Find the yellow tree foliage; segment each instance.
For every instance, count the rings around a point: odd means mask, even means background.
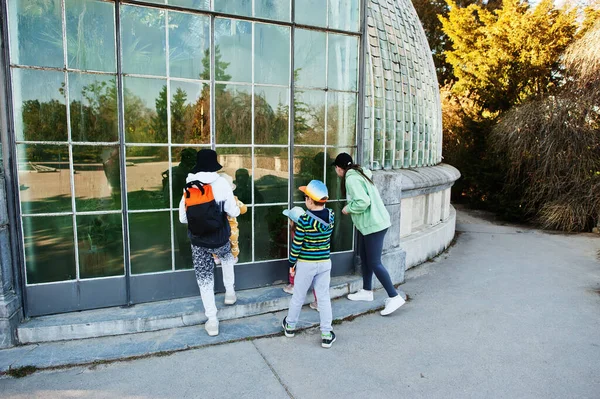
[[[543,0],[533,9],[527,3],[519,0],[504,0],[500,7],[492,11],[475,4],[464,8],[458,7],[454,1],[446,0],[450,9],[447,17],[440,17],[444,31],[452,42],[452,49],[446,52],[446,59],[453,67],[456,80],[453,89],[456,94],[469,97],[480,105],[482,113],[486,111],[493,114],[505,111],[529,97],[547,92],[562,79],[560,68],[560,56],[575,38],[577,31],[577,10],[573,8],[555,8],[552,0]]]

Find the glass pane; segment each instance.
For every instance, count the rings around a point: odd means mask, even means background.
[[[229,148],[217,147],[218,161],[223,167],[220,172],[227,174],[233,178],[235,186],[234,195],[246,205],[252,205],[252,153],[250,148]],[[259,194],[255,187],[254,191],[255,199]]]
[[[327,101],[328,105],[327,120],[328,118],[327,129],[327,144],[338,146],[352,146],[356,145],[356,111],[357,107],[356,100],[357,96],[353,93],[329,92]]]
[[[73,148],[73,161],[76,209],[78,212],[100,210],[115,210],[121,208],[120,187],[119,147],[115,146],[79,146],[75,145]]]
[[[329,5],[328,9],[329,13],[329,20],[328,24],[329,28],[350,31],[359,31],[359,14],[360,16],[359,8],[360,0],[329,0]]]
[[[308,30],[297,29],[295,33],[294,64],[295,62],[295,86],[326,88],[326,34],[323,32]]]
[[[210,18],[207,16],[188,14],[176,12],[169,12],[169,65],[171,77],[182,77],[184,78],[210,80]]]
[[[217,81],[251,82],[252,78],[252,70],[250,66],[252,59],[252,27],[250,22],[216,18],[215,23],[215,77]],[[231,1],[227,0],[227,4]]]
[[[203,10],[209,10],[210,8],[210,0],[167,0],[167,4],[180,6],[192,9]]]
[[[254,82],[259,83],[264,83],[277,84],[289,86],[290,76],[290,29],[286,27],[256,23],[255,26],[255,54],[254,77]]]
[[[232,14],[246,16],[252,16],[252,0],[214,0],[214,11]]]
[[[72,212],[71,199],[68,147],[53,145],[34,145],[18,144],[17,148],[19,183],[20,196],[22,213],[27,214],[35,213]]]
[[[211,139],[210,128],[210,85],[188,82],[170,81],[171,129],[171,142],[178,143],[210,144]]]
[[[184,224],[179,221],[178,211],[174,211],[172,214],[173,231],[174,237],[175,265],[175,270],[188,269],[193,269],[193,264],[190,240],[187,235],[187,224]]]
[[[325,27],[327,22],[327,0],[295,0],[295,23],[313,26],[318,26]]]
[[[127,147],[126,164],[128,207],[133,210],[170,208],[169,196],[164,194],[165,192],[163,185],[167,185],[168,181],[164,176],[167,175],[169,167],[168,158],[168,147]]]
[[[294,117],[295,134],[294,144],[317,144],[324,145],[325,109],[325,91],[310,91],[296,91],[294,108],[295,112]]]
[[[252,107],[251,86],[222,85],[216,85],[216,103],[215,108],[216,130],[216,144],[251,144],[252,140]]]
[[[66,26],[67,32],[68,66],[72,68],[112,72],[116,72],[115,49],[114,4],[100,1],[80,0],[67,0],[65,4],[66,8]]]
[[[358,62],[358,40],[356,37],[334,34],[329,34],[328,65],[328,85],[329,89],[357,91]]]
[[[126,77],[123,79],[124,89],[125,131],[125,139],[128,142],[145,143],[166,143],[168,130],[167,127],[167,89],[166,80]]]
[[[303,201],[304,197],[304,194],[298,190],[298,187],[306,185],[313,179],[324,181],[324,177],[323,173],[324,169],[324,148],[310,148],[294,147],[294,175],[293,200],[296,201]]]
[[[275,20],[290,21],[290,0],[255,0],[255,16],[261,18]]]
[[[254,113],[255,123],[254,143],[258,144],[288,144],[289,110],[289,90],[284,88],[255,86],[255,101],[254,103],[255,109]]]
[[[255,213],[255,232],[254,239],[255,261],[260,261],[278,259],[286,259],[288,256],[288,223],[287,219],[282,213],[286,206],[269,206],[267,207],[257,207],[254,209]]]
[[[255,188],[260,195],[255,196],[255,203],[277,203],[288,202],[288,185],[289,175],[288,152],[288,148],[266,148],[255,148],[255,167],[254,172],[255,184]]]
[[[77,216],[77,225],[79,256],[80,278],[86,278],[103,277],[124,275],[122,219],[121,214],[107,214],[103,215]]]
[[[165,12],[152,8],[123,5],[121,8],[121,33],[123,61],[122,67],[124,73],[131,73],[164,76],[166,76],[166,49]]]
[[[67,134],[66,111],[64,92],[64,73],[56,72],[33,70],[13,69],[13,90],[15,113],[15,131],[17,140],[40,141],[67,141]]]
[[[114,76],[110,76],[73,73],[69,73],[69,90],[71,133],[72,141],[87,141],[114,142],[118,141],[118,120],[116,80]]]
[[[170,177],[167,170],[163,172],[163,197],[169,199],[169,182],[172,178],[172,204],[173,208],[178,208],[185,186],[187,176],[195,165],[197,156],[197,148],[187,148],[177,147],[171,149],[172,164]]]
[[[131,266],[131,274],[139,274],[171,270],[171,251],[170,212],[147,212],[145,213],[129,213],[130,252]]]
[[[351,216],[342,214],[342,210],[346,203],[344,202],[328,202],[327,207],[333,210],[335,214],[335,224],[331,240],[331,252],[344,251],[353,250],[353,239],[354,231]]]
[[[326,179],[325,182],[327,186],[330,198],[332,200],[340,199],[345,200],[346,198],[342,195],[341,190],[341,179],[337,175],[335,171],[335,167],[330,166],[335,159],[339,153],[345,152],[351,155],[354,161],[356,162],[356,152],[355,148],[328,148],[327,153]]]
[[[72,216],[39,217],[23,217],[24,246],[26,266],[27,284],[43,283],[76,279],[76,272]]]
[[[8,2],[8,12],[10,24],[10,40],[11,62],[16,64],[55,67],[64,67],[62,28],[62,9],[60,1],[35,0],[14,0]]]

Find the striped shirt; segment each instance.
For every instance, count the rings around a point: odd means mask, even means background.
[[[305,214],[301,216],[295,226],[294,235],[289,257],[289,262],[294,265],[298,260],[306,262],[318,262],[330,259],[330,240],[334,225],[334,213],[331,209],[325,208],[324,210],[311,212],[310,210]]]

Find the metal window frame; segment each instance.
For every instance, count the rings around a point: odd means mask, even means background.
[[[61,20],[64,67],[43,67],[10,63],[8,16],[8,0],[1,0],[3,20],[7,21],[2,33],[4,41],[4,66],[8,105],[6,109],[8,129],[2,132],[2,144],[6,155],[3,160],[7,178],[7,193],[11,218],[12,235],[22,244],[14,253],[19,255],[20,287],[63,283],[67,281],[45,283],[27,284],[22,217],[71,216],[73,224],[76,279],[68,281],[84,281],[126,277],[127,305],[132,305],[130,281],[132,276],[130,259],[131,253],[128,213],[155,212],[169,211],[171,242],[171,269],[160,273],[184,271],[190,269],[175,269],[174,240],[174,228],[171,213],[175,210],[170,186],[170,208],[146,210],[130,210],[127,197],[126,152],[129,147],[168,147],[168,165],[173,163],[171,150],[178,147],[217,148],[215,111],[216,85],[221,84],[250,86],[252,95],[252,176],[255,174],[256,162],[254,151],[256,147],[288,148],[288,203],[254,204],[255,181],[251,178],[252,207],[252,238],[255,234],[255,216],[254,208],[294,204],[294,125],[295,109],[294,61],[295,29],[322,31],[326,36],[326,83],[328,79],[329,55],[328,51],[329,33],[359,37],[358,91],[330,90],[334,92],[358,94],[354,146],[337,146],[327,144],[327,128],[328,88],[313,88],[297,86],[298,88],[325,91],[325,144],[313,146],[326,151],[331,148],[355,148],[360,158],[362,144],[359,139],[363,130],[364,98],[364,74],[366,27],[365,19],[366,1],[361,2],[359,32],[328,28],[329,14],[325,28],[295,23],[295,0],[290,0],[290,22],[216,12],[209,10],[195,10],[182,7],[129,0],[116,0],[109,2],[114,4],[114,31],[116,72],[111,72],[69,68],[68,63],[66,11],[65,0],[61,1]],[[210,80],[170,77],[169,58],[169,29],[165,27],[166,41],[166,76],[123,73],[121,5],[136,6],[165,10],[165,20],[168,27],[169,11],[203,15],[210,18],[210,53],[211,61]],[[17,140],[15,135],[13,110],[11,73],[13,69],[55,71],[64,73],[65,93],[65,103],[67,115],[67,140],[58,142]],[[71,212],[22,213],[19,194],[12,189],[18,186],[18,173],[16,159],[17,144],[61,145],[68,147],[71,203]],[[104,142],[74,141],[72,137],[69,106],[69,73],[94,74],[115,77],[117,91],[118,141]],[[73,145],[84,146],[118,146],[120,151],[121,209],[100,211],[76,211],[74,178]],[[122,214],[124,272],[123,276],[109,276],[81,279],[79,262],[77,238],[77,216],[98,215],[104,214]],[[160,79],[167,83],[167,143],[129,143],[125,141],[124,81],[125,77]],[[210,85],[210,144],[172,143],[170,104],[170,81],[178,81]],[[250,22],[252,26],[252,82],[217,82],[215,74],[215,18],[225,18]],[[274,26],[289,27],[290,42],[289,53],[289,85],[255,83],[255,23],[262,23]],[[255,145],[254,140],[255,87],[274,87],[289,89],[288,145]],[[218,144],[218,147],[247,148],[247,145]],[[22,289],[23,307],[27,310],[26,290]],[[241,264],[256,262],[253,244],[252,249],[252,260]],[[353,238],[352,249],[341,253],[354,251],[356,242]],[[324,165],[324,182],[326,178],[328,165]],[[297,145],[312,149],[313,145]],[[169,178],[172,179],[171,170],[169,166]],[[17,240],[12,240],[15,249]]]

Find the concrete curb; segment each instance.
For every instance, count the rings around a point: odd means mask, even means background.
[[[220,334],[215,337],[209,337],[201,326],[194,326],[135,334],[56,342],[20,346],[15,348],[0,350],[0,374],[10,374],[10,370],[27,368],[31,371],[46,369],[99,364],[116,361],[126,361],[156,355],[166,355],[186,350],[282,334],[281,321],[286,314],[285,310],[243,318],[220,322]],[[343,298],[332,301],[334,326],[346,320],[381,309],[387,296],[384,290],[376,290],[373,302],[353,302]],[[304,307],[297,327],[300,331],[319,326],[319,313]],[[405,298],[407,297],[403,292],[398,292]]]

